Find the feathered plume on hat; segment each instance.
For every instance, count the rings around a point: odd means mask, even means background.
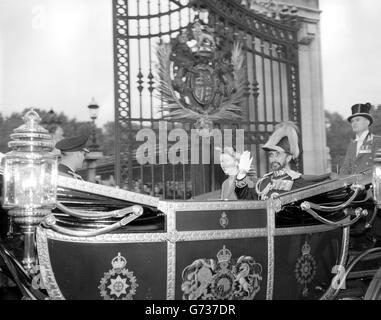
[[[298,136],[299,130],[297,126],[291,121],[286,121],[276,125],[275,130],[269,138],[266,144],[262,147],[265,151],[269,151],[273,150],[281,152],[286,152],[292,155],[295,160],[299,155]]]

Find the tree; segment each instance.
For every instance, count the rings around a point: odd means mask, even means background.
[[[1,117],[0,130],[0,152],[5,153],[9,151],[10,151],[8,147],[8,143],[10,140],[10,135],[13,131],[16,128],[20,126],[23,122],[21,114],[17,113],[12,113],[9,117],[5,118],[4,119],[2,115]]]
[[[50,134],[54,135],[58,127],[61,127],[63,132],[63,137],[69,137],[79,135],[88,135],[91,140],[92,126],[91,121],[78,122],[74,119],[70,119],[62,112],[58,114],[53,111],[54,110],[47,111],[36,108],[34,110],[38,113],[41,118],[41,126],[48,130]],[[5,118],[0,112],[0,152],[5,153],[9,151],[8,144],[10,140],[10,134],[18,127],[23,124],[23,115],[31,109],[27,108],[20,112],[15,112]],[[114,154],[115,139],[114,134],[114,122],[109,122],[105,124],[104,128],[96,128],[97,141],[104,155],[109,155]]]
[[[336,113],[331,113],[327,111],[325,113],[326,120],[326,124],[327,144],[329,148],[332,162],[332,171],[336,172],[338,168],[340,168],[343,162],[349,142],[350,142],[353,135],[352,129],[348,121],[339,114],[335,112]]]
[[[379,105],[373,108],[372,109],[371,113],[374,119],[374,122],[370,129],[371,132],[377,135],[381,135],[381,105]]]
[[[103,151],[104,155],[111,155],[115,154],[115,122],[111,121],[105,124],[103,128],[103,133],[101,136],[100,143],[103,147]]]

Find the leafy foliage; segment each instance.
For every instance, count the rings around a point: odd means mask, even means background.
[[[330,151],[332,167],[332,171],[337,172],[344,160],[347,148],[353,134],[352,129],[348,121],[339,114],[326,111],[325,113],[326,119],[326,124],[327,146],[329,147]]]
[[[341,166],[344,160],[347,148],[350,141],[354,138],[354,134],[350,125],[346,118],[344,118],[339,114],[335,112],[333,114],[327,111],[325,112],[326,120],[326,124],[327,144],[330,150],[331,159],[332,163],[332,171],[336,172]],[[372,108],[371,113],[374,119],[374,123],[370,128],[370,132],[377,135],[381,135],[381,105]]]
[[[36,108],[35,109],[41,118],[41,125],[53,135],[54,135],[58,127],[61,127],[63,132],[63,137],[69,137],[79,135],[87,135],[91,137],[92,127],[90,122],[78,122],[74,119],[71,119],[63,113],[57,114],[52,111],[47,111]],[[0,152],[5,153],[9,151],[8,144],[10,140],[10,135],[13,131],[16,128],[23,124],[22,116],[30,109],[26,108],[21,112],[15,112],[10,115],[11,116],[5,117],[0,113]],[[101,128],[97,128],[96,132],[97,136],[97,141],[104,155],[109,155],[114,153],[114,122],[110,122],[104,125],[104,130]]]

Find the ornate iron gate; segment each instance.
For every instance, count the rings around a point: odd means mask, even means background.
[[[250,150],[254,156],[259,176],[268,171],[268,165],[264,154],[260,147],[265,142],[277,123],[287,120],[293,121],[301,128],[299,89],[297,26],[295,12],[288,14],[283,10],[276,12],[267,11],[268,15],[273,14],[272,19],[255,11],[260,1],[216,0],[133,0],[113,0],[114,63],[115,77],[115,123],[116,153],[115,175],[117,184],[124,188],[167,198],[178,198],[185,199],[195,195],[219,189],[224,177],[218,166],[211,165],[163,164],[139,165],[136,160],[136,149],[144,142],[136,141],[136,133],[143,128],[150,128],[157,134],[162,116],[160,110],[163,102],[155,97],[155,66],[157,62],[156,48],[159,43],[168,42],[176,36],[192,22],[196,14],[204,17],[217,35],[230,42],[241,41],[246,59],[247,83],[247,95],[244,103],[245,117],[237,124],[228,120],[218,123],[219,128],[242,128],[245,133],[245,149]],[[190,121],[169,121],[167,131],[180,126],[189,132],[192,126]],[[157,143],[157,160],[163,151]],[[297,165],[300,171],[302,160]]]

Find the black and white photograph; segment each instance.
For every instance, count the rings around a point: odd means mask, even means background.
[[[0,301],[43,300],[133,300],[141,303],[126,305],[141,318],[173,318],[212,317],[239,318],[250,305],[241,300],[381,300],[381,44],[379,40],[381,0],[0,0]]]

